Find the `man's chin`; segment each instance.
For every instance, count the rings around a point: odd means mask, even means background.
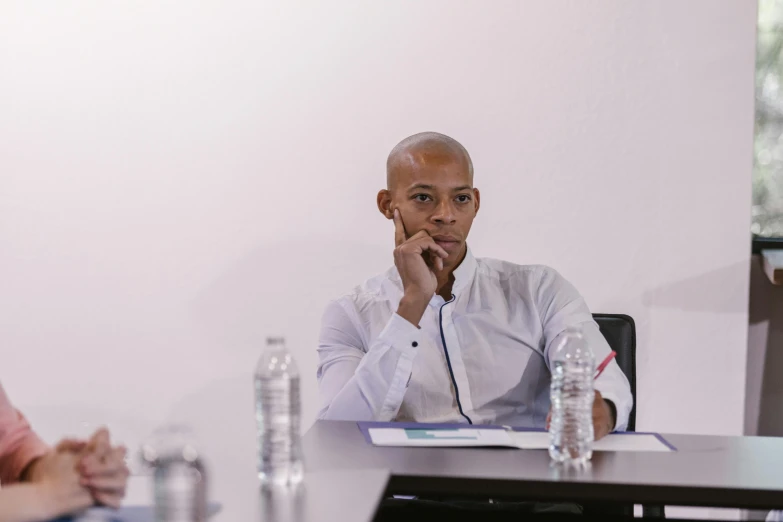
[[[465,253],[464,243],[457,246],[453,251],[447,249],[447,253],[449,254],[448,258],[444,261],[444,265],[452,268],[453,269],[457,267],[460,264],[464,257]]]
[[[443,241],[435,240],[435,242],[449,254],[449,261],[453,261],[452,257],[458,257],[461,255],[463,248],[463,243],[459,241]]]

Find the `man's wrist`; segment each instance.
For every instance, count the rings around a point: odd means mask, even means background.
[[[617,421],[617,412],[616,407],[612,401],[607,399],[603,399],[605,404],[606,404],[609,411],[610,422],[609,429],[610,432],[614,431]]]
[[[405,294],[400,301],[397,311],[397,314],[418,328],[421,318],[422,318],[430,299],[424,297],[419,295],[411,295]]]

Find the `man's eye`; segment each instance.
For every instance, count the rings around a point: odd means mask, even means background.
[[[459,195],[458,194],[457,199],[460,203],[465,203],[469,201],[470,201],[471,197],[468,195]]]
[[[421,202],[425,202],[429,200],[430,198],[428,195],[424,194],[418,194],[414,196],[414,198],[415,200]]]

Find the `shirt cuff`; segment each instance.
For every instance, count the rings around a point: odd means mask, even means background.
[[[379,339],[391,346],[412,357],[417,351],[418,346],[422,342],[423,334],[421,329],[399,315],[395,312],[392,316],[384,329],[379,335]]]
[[[425,336],[422,330],[399,315],[395,313],[390,319],[383,331],[379,335],[378,340],[398,351],[400,354],[395,372],[390,384],[389,390],[382,405],[380,413],[381,420],[391,420],[396,416],[405,394],[412,372],[414,359],[419,347],[424,341]]]
[[[615,423],[612,431],[626,431],[630,414],[631,407],[628,407],[626,399],[625,401],[620,394],[614,392],[611,388],[611,386],[597,386],[596,384],[595,389],[600,392],[603,399],[607,401],[611,401],[615,408],[615,415],[616,413]]]

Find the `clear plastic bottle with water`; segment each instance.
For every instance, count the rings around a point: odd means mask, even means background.
[[[258,475],[263,487],[296,485],[303,479],[303,467],[300,432],[300,378],[298,368],[286,346],[284,338],[268,338],[266,347],[259,360],[255,375],[255,393],[258,448]]]
[[[154,508],[156,522],[206,522],[208,517],[207,504],[207,474],[197,449],[192,431],[185,425],[169,425],[158,429],[147,442],[142,445],[141,452],[144,463],[153,470]]]
[[[571,463],[579,465],[591,460],[594,435],[592,412],[594,397],[594,384],[595,358],[580,329],[571,327],[560,335],[550,357],[552,374],[550,394],[551,406],[550,439],[549,454],[554,461]]]

